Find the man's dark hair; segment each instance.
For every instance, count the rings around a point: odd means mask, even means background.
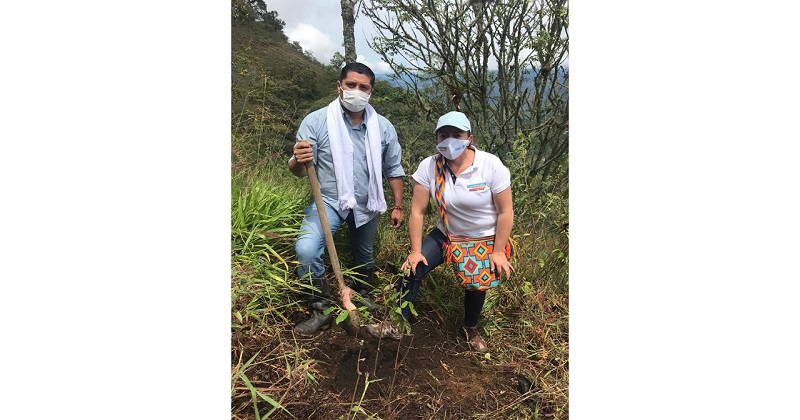
[[[353,63],[349,63],[343,67],[340,76],[339,80],[340,82],[344,80],[349,72],[355,72],[360,74],[367,75],[370,79],[370,85],[374,87],[375,81],[375,75],[373,71],[367,66],[361,63],[355,62]]]

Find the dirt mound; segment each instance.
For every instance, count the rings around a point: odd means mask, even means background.
[[[307,340],[314,348],[310,354],[316,362],[318,386],[302,398],[304,404],[298,404],[289,411],[298,418],[323,419],[348,418],[355,411],[385,419],[406,418],[443,418],[454,419],[469,418],[476,413],[494,413],[488,418],[507,418],[510,410],[518,409],[521,404],[531,404],[518,390],[518,380],[511,366],[503,366],[494,362],[491,358],[469,351],[460,331],[449,331],[433,320],[422,318],[412,326],[412,333],[399,341],[374,339],[362,329],[358,337],[348,336],[341,326],[335,326]]]

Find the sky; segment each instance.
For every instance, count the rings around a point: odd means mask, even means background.
[[[291,41],[296,41],[307,51],[311,52],[314,57],[323,64],[329,64],[333,54],[338,51],[344,56],[340,0],[266,0],[267,10],[276,11],[279,18],[285,22],[284,32]],[[369,19],[363,16],[356,18],[355,29],[357,60],[367,65],[377,73],[387,73],[391,71],[389,67],[367,44],[367,39],[371,38],[375,31]]]
[[[333,55],[337,51],[344,54],[340,0],[267,0],[266,4],[268,10],[277,12],[280,19],[285,22],[284,32],[291,41],[296,41],[307,51],[311,52],[314,57],[323,64],[328,64]],[[369,66],[378,74],[391,72],[389,65],[381,60],[378,54],[369,47],[367,40],[371,38],[377,33],[369,18],[362,16],[356,18],[355,31],[357,60]],[[490,57],[489,68],[493,70],[497,67],[496,60]],[[564,64],[568,65],[570,57],[566,56]]]

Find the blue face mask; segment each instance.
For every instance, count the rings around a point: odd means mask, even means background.
[[[466,149],[469,143],[469,139],[458,139],[450,137],[441,142],[437,145],[437,149],[446,159],[450,160],[454,160],[463,153]]]

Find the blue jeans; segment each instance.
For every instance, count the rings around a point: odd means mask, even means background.
[[[396,285],[396,290],[406,293],[398,303],[399,307],[404,300],[414,303],[419,292],[422,278],[431,271],[444,262],[444,247],[447,242],[446,235],[436,227],[423,239],[421,252],[428,262],[427,266],[421,262],[416,266],[416,273],[399,279]],[[469,327],[476,327],[485,301],[485,291],[474,291],[465,289],[464,298],[464,307],[465,311],[464,326]],[[405,319],[410,320],[411,314],[410,309],[407,307],[402,309],[402,314]]]
[[[399,279],[396,285],[396,290],[407,293],[400,301],[406,300],[414,303],[418,295],[422,278],[428,273],[444,262],[444,254],[443,247],[447,240],[445,234],[435,227],[423,240],[421,252],[428,262],[427,266],[421,262],[416,266],[416,273]],[[410,309],[407,307],[402,309],[402,314],[406,319],[410,319],[411,314]]]
[[[304,210],[305,215],[300,228],[300,232],[295,247],[296,254],[300,264],[296,270],[298,276],[302,279],[310,272],[312,278],[322,279],[324,275],[324,265],[323,258],[325,247],[325,240],[316,204],[312,201]],[[343,219],[339,216],[338,212],[326,204],[325,209],[332,235],[336,233],[343,223],[347,223],[349,230],[354,266],[364,265],[359,269],[367,270],[374,266],[373,245],[379,217],[375,217],[364,225],[356,228],[353,212],[349,212],[347,217]]]

